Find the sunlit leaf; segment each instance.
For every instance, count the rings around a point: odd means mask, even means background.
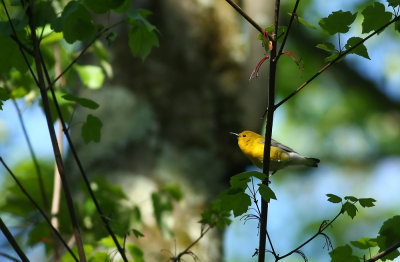
[[[330,52],[334,51],[335,50],[335,46],[331,43],[327,42],[325,43],[317,44],[316,47],[323,50]]]
[[[144,254],[142,250],[136,245],[131,243],[130,242],[127,246],[127,249],[133,258],[135,262],[144,262]]]
[[[81,79],[83,84],[87,87],[91,89],[97,89],[101,87],[102,87],[105,77],[105,76],[102,70],[99,66],[89,65],[85,65],[81,66],[79,65],[75,65],[74,68],[78,73]]]
[[[356,241],[351,241],[351,244],[355,247],[359,248],[360,249],[369,249],[369,248],[377,246],[377,244],[376,239],[372,239],[367,237],[362,237],[364,238],[360,238]]]
[[[364,44],[361,44],[356,47],[356,48],[349,52],[355,54],[356,54],[365,58],[370,59],[367,49]],[[359,37],[351,37],[347,42],[345,46],[345,47],[347,50],[351,48],[363,40]]]
[[[350,26],[354,21],[357,15],[357,13],[352,14],[351,12],[347,11],[348,12],[344,12],[341,10],[334,12],[327,17],[323,18],[319,21],[319,25],[326,31],[330,34],[332,35],[338,33],[346,33],[350,30]]]
[[[366,7],[362,12],[364,19],[362,23],[362,33],[366,33],[377,30],[379,28],[390,21],[392,18],[392,13],[388,12],[385,11],[385,7],[382,3],[375,2],[371,5]]]
[[[341,246],[336,248],[329,253],[329,254],[331,258],[331,262],[345,262],[343,261],[350,262],[359,262],[359,258],[356,256],[352,254],[352,248],[348,245],[344,245],[346,246]]]

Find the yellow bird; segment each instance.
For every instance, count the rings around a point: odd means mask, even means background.
[[[278,170],[283,168],[287,166],[296,165],[303,165],[313,167],[317,167],[320,160],[315,158],[311,158],[305,157],[296,152],[292,149],[272,139],[271,138],[270,165],[270,170],[274,173]],[[263,168],[263,159],[264,151],[265,137],[251,131],[244,131],[238,134],[232,132],[230,133],[238,137],[238,144],[241,150],[251,161],[254,165],[261,169]]]

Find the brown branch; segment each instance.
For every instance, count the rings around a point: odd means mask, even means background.
[[[279,22],[279,16],[280,0],[275,0],[274,25],[274,33],[270,40],[272,43],[272,47],[270,55],[269,77],[268,90],[268,108],[273,108],[275,103],[276,73],[277,61],[276,57],[277,47],[277,37]],[[268,110],[265,131],[265,142],[263,160],[263,173],[266,174],[266,178],[262,182],[264,185],[269,186],[270,156],[272,130],[273,124],[274,110]],[[268,209],[268,203],[261,197],[261,210],[259,238],[259,247],[258,262],[265,262],[266,241],[267,231]]]
[[[276,260],[280,260],[291,255],[292,254],[298,251],[318,236],[322,234],[325,229],[329,227],[329,226],[343,213],[342,208],[339,213],[328,223],[324,225],[322,224],[317,232],[312,236],[296,248],[286,254],[282,256],[278,256]]]
[[[340,53],[336,58],[327,64],[317,72],[309,79],[300,86],[294,91],[281,101],[275,105],[274,110],[275,110],[280,106],[299,92],[306,86],[323,72],[331,66],[337,62],[356,48],[363,43],[376,34],[384,29],[391,24],[399,20],[400,16],[397,16],[389,22],[382,26],[378,29],[360,41],[360,42],[348,49],[344,52]]]
[[[234,2],[231,0],[227,0],[225,1],[229,4],[243,17],[252,25],[262,34],[264,30],[263,29],[260,25],[259,25],[248,15]]]
[[[36,35],[36,27],[34,23],[34,12],[33,10],[35,1],[31,0],[28,7],[27,12],[30,30],[31,30],[31,37],[33,45],[34,58],[42,101],[47,123],[52,145],[53,151],[62,182],[67,205],[69,212],[70,217],[77,246],[79,256],[81,262],[85,262],[86,260],[79,223],[73,203],[72,196],[64,170],[63,162],[57,139],[54,128],[53,121],[51,114],[49,102],[42,69],[42,63],[40,51],[39,40]]]
[[[283,40],[279,50],[277,54],[277,60],[280,57],[283,51],[283,49],[286,43],[290,30],[291,29],[294,18],[296,15],[296,13],[300,0],[296,0],[295,6],[294,6],[290,20],[287,28],[286,33]]]
[[[184,250],[177,255],[176,257],[172,257],[170,260],[173,262],[180,262],[182,257],[185,255],[190,254],[190,249],[201,240],[204,236],[213,226],[214,225],[210,225],[204,230],[202,227],[201,231],[200,236],[194,241]]]
[[[3,233],[6,238],[15,251],[23,262],[28,262],[30,261],[20,247],[11,233],[6,226],[0,216],[0,229]]]
[[[56,228],[52,225],[50,220],[46,214],[40,207],[36,201],[34,200],[21,183],[4,161],[2,157],[0,157],[0,161],[5,168],[11,176],[19,188],[32,204],[39,212],[53,231],[54,233],[71,255],[74,259],[75,261],[79,262],[78,258],[76,256],[65,241],[64,240]]]
[[[128,262],[124,249],[120,244],[115,234],[109,225],[109,221],[102,210],[91,187],[90,182],[81,162],[68,131],[68,130],[55,94],[54,87],[53,83],[63,76],[63,75],[77,60],[83,53],[81,52],[79,56],[73,61],[71,63],[55,80],[51,81],[50,76],[42,55],[40,54],[41,61],[43,66],[44,72],[54,103],[62,128],[68,142],[69,146],[69,150],[71,151],[80,171],[80,172],[90,196],[100,216],[103,223],[114,242],[121,256],[125,262]],[[104,33],[121,22],[115,24],[102,31]],[[91,43],[93,44],[98,37],[97,35]],[[86,50],[91,46],[86,46],[84,50]]]
[[[368,262],[374,262],[380,259],[394,251],[400,248],[400,242],[397,242],[397,243],[385,250],[379,253],[373,257],[365,261]]]

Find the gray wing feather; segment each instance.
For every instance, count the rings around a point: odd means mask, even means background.
[[[278,147],[288,152],[293,152],[297,153],[297,152],[293,150],[293,149],[282,144],[273,139],[271,139],[271,145],[277,147]],[[265,140],[261,140],[263,141],[261,142],[265,144]]]

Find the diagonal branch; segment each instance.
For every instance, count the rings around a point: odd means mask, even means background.
[[[6,238],[13,248],[23,262],[28,262],[30,261],[20,247],[11,233],[6,226],[0,216],[0,229],[3,233]]]
[[[400,242],[397,242],[397,243],[385,250],[379,253],[373,257],[365,261],[368,262],[374,262],[380,259],[394,251],[400,248]]]
[[[280,106],[299,92],[306,86],[323,72],[331,66],[340,60],[356,48],[362,44],[370,38],[387,27],[388,26],[397,21],[399,21],[400,17],[400,16],[397,16],[389,22],[382,26],[378,29],[363,39],[361,41],[345,51],[345,52],[340,53],[336,58],[327,64],[317,72],[309,79],[300,86],[294,91],[281,101],[275,105],[274,110],[275,110]]]
[[[294,6],[290,20],[287,28],[286,33],[284,37],[283,41],[277,54],[277,59],[279,59],[279,58],[283,52],[283,49],[286,43],[290,30],[291,29],[294,18],[296,15],[296,13],[300,0],[296,0],[295,6]]]
[[[76,262],[80,262],[76,256],[65,241],[64,240],[58,231],[52,224],[50,220],[46,214],[40,207],[38,204],[31,196],[23,186],[21,183],[4,161],[2,157],[0,157],[0,161],[5,168],[11,176],[17,185],[21,190],[23,193],[29,200],[32,204],[39,212],[45,220],[48,225],[50,226],[54,233],[71,255],[74,259]]]
[[[262,34],[264,30],[263,29],[260,25],[259,25],[248,15],[234,2],[231,0],[226,0],[227,3],[231,5],[234,9],[252,25]]]

